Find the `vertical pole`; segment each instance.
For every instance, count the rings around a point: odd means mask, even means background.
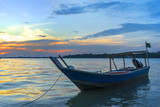
[[[146,53],[144,53],[144,54],[145,66],[147,66],[146,57]]]
[[[149,61],[148,50],[147,46],[146,47],[147,57],[148,67],[149,65]],[[148,42],[145,42],[145,46],[147,43]]]
[[[111,60],[111,56],[110,58],[110,71],[112,71],[112,67]]]
[[[117,71],[117,67],[114,61],[114,58],[112,56],[112,60],[114,65]]]
[[[124,70],[125,68],[125,56],[123,56],[123,60]]]

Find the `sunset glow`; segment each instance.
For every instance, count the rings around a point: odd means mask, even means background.
[[[9,52],[0,52],[1,55],[11,53]]]
[[[122,45],[124,43],[123,40],[123,36],[119,35],[114,35],[116,36],[107,37],[95,38],[84,40],[73,40],[69,43],[76,43],[80,45],[86,45],[97,44],[106,45],[104,44],[111,45]]]
[[[63,55],[79,53],[107,53],[127,51],[138,50],[143,50],[145,41],[146,41],[152,44],[150,51],[155,52],[160,51],[160,29],[159,31],[160,26],[159,17],[160,17],[159,10],[160,12],[159,4],[160,2],[156,0],[156,1],[149,0],[145,1],[118,1],[114,0],[104,1],[100,0],[88,1],[83,0],[69,1],[54,1],[46,0],[48,1],[41,0],[38,2],[29,0],[25,1],[9,0],[1,1],[0,10],[0,52],[9,56],[34,56],[35,51],[39,56],[47,55],[45,56],[56,55],[60,53]]]
[[[39,52],[44,52],[57,53],[61,53],[74,51],[70,49],[58,50],[47,50],[41,49],[37,49],[32,51]]]
[[[65,44],[69,44],[69,42],[53,42],[48,45],[56,45]]]

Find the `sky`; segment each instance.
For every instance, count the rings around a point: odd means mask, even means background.
[[[130,51],[141,50],[145,50],[145,41],[151,43],[151,48],[149,48],[149,52],[155,52],[160,51],[160,0],[92,0],[88,1],[84,0],[0,0],[0,56],[41,56],[39,57],[48,56],[55,56],[59,55],[82,54],[92,53],[96,54],[111,53],[116,53]]]

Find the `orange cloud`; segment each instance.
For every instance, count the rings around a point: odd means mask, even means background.
[[[1,55],[11,53],[9,52],[2,52],[0,53]]]
[[[25,43],[10,43],[6,44],[1,44],[0,46],[3,47],[16,46],[34,46],[32,45],[36,46],[39,46],[41,44],[37,44]]]
[[[53,45],[66,44],[70,44],[67,42],[53,42],[48,45]]]
[[[24,44],[13,44],[7,43],[9,44],[2,44],[1,46],[7,47],[12,46],[24,46]]]
[[[14,49],[14,47],[1,47],[0,45],[0,50],[3,50]]]
[[[17,47],[26,46],[38,46],[42,44],[38,44],[24,43],[9,43],[9,42],[5,44],[0,44],[0,50],[8,50],[13,49],[22,50],[26,50],[26,48],[19,48]]]
[[[26,50],[28,48],[15,48],[18,50]]]
[[[97,44],[109,44],[107,45],[111,44],[109,45],[117,44],[121,44],[124,42],[120,41],[114,41],[110,39],[98,39],[100,40],[96,39],[91,39],[89,40],[78,40],[72,41],[70,42],[76,43],[80,45],[84,45]]]
[[[28,48],[21,48],[9,47],[0,47],[0,50],[9,50],[13,49],[22,50],[26,50]]]
[[[37,49],[32,51],[39,52],[45,52],[58,53],[70,52],[74,50],[68,49],[56,50],[47,50],[41,49]]]
[[[70,40],[70,43],[75,43],[79,45],[87,45],[97,44],[101,44],[105,45],[103,44],[112,45],[122,45],[124,43],[123,39],[124,41],[124,36],[122,35],[113,35],[115,36],[111,36],[107,37],[109,36],[105,37],[93,38],[82,40]]]

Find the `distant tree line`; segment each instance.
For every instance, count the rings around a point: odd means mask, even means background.
[[[95,54],[89,53],[91,54],[82,54],[70,55],[62,56],[65,58],[108,58],[110,54],[111,55],[112,54],[103,53],[105,54]],[[148,57],[151,58],[160,58],[160,51],[156,52],[149,52]],[[137,55],[134,57],[141,58],[145,56],[142,55]],[[125,56],[129,58],[130,57],[132,56]],[[120,57],[122,56],[118,57],[116,58],[122,58]]]

